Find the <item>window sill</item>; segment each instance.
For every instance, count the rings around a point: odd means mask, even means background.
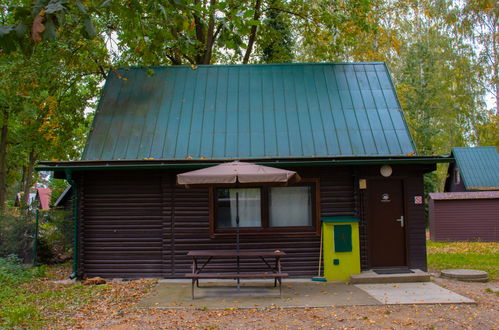
[[[255,230],[251,231],[245,230],[241,230],[239,234],[241,238],[242,237],[250,237],[267,236],[290,237],[319,237],[320,235],[315,228],[308,228],[304,229],[300,229],[286,230],[281,229],[275,230]],[[237,234],[235,230],[229,230],[227,231],[218,231],[210,235],[211,238],[223,238],[232,237],[236,238]]]

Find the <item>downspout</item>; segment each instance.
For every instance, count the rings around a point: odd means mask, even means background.
[[[79,263],[78,256],[78,215],[78,193],[77,184],[75,180],[73,179],[71,170],[67,169],[65,171],[66,179],[71,186],[73,190],[73,210],[72,208],[73,214],[72,213],[73,221],[73,230],[74,234],[73,245],[73,271],[71,275],[70,274],[70,279],[74,279],[78,277],[78,261]]]

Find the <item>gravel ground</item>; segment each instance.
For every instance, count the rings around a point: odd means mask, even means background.
[[[319,308],[294,308],[286,309],[276,308],[264,310],[251,309],[247,310],[226,309],[222,310],[207,310],[155,309],[139,310],[128,305],[122,310],[110,312],[106,315],[100,314],[98,318],[88,318],[81,321],[76,327],[104,329],[128,329],[132,328],[153,329],[266,329],[287,328],[296,329],[319,328],[350,329],[355,328],[374,329],[499,329],[499,313],[498,294],[494,292],[499,286],[499,282],[479,283],[469,283],[435,277],[433,279],[436,284],[475,300],[477,304],[423,305],[358,306]]]

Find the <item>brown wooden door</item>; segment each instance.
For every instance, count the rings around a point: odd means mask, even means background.
[[[404,222],[404,208],[403,185],[402,180],[370,180],[367,187],[368,199],[368,221],[370,249],[370,262],[372,267],[389,267],[406,266],[406,252]]]

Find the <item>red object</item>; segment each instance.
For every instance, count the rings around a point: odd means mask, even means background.
[[[50,201],[51,194],[52,192],[50,188],[38,188],[37,191],[37,199],[39,202],[39,209],[43,210],[47,210],[49,209]]]

